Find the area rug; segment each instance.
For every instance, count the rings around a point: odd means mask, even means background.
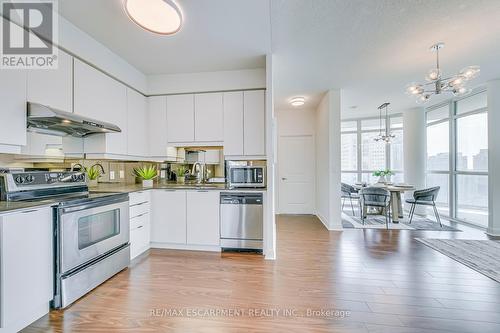
[[[415,215],[412,220],[411,224],[406,216],[399,221],[399,223],[389,223],[389,229],[415,230],[438,231],[462,231],[460,230],[443,224],[442,228],[437,222],[425,217]],[[343,228],[370,229],[385,229],[386,227],[385,217],[380,215],[368,215],[363,224],[358,212],[357,211],[358,216],[353,216],[351,211],[344,211],[342,215],[342,220]]]
[[[438,239],[429,239],[415,238],[420,242],[445,255],[498,282],[500,282],[500,241],[488,240],[460,240]]]

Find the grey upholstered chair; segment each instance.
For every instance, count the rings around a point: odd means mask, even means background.
[[[342,211],[344,208],[345,200],[348,199],[350,200],[351,207],[353,215],[354,217],[355,215],[353,203],[353,199],[355,200],[359,200],[359,196],[358,192],[354,187],[350,185],[345,183],[341,183],[341,189],[342,207]]]
[[[362,222],[364,225],[365,213],[367,207],[374,207],[382,209],[382,214],[385,215],[386,223],[386,229],[388,229],[388,224],[390,220],[390,192],[384,188],[376,187],[367,187],[360,190],[361,214]]]
[[[414,191],[413,199],[407,199],[406,202],[411,204],[410,212],[410,216],[409,223],[411,223],[415,211],[416,205],[421,205],[432,206],[434,211],[435,216],[437,221],[442,228],[442,225],[438,211],[436,207],[435,201],[437,198],[440,189],[440,185],[435,187],[433,187],[421,190]]]

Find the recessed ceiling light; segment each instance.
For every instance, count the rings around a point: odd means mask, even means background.
[[[182,16],[179,6],[172,0],[124,0],[124,7],[127,14],[131,20],[144,29],[154,33],[166,35],[174,34],[180,30],[182,23]]]
[[[290,100],[290,104],[295,107],[303,106],[305,103],[305,98],[303,97],[295,97]]]

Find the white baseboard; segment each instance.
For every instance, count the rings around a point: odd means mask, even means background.
[[[167,243],[163,243],[151,242],[150,247],[150,248],[169,249],[182,250],[203,251],[217,252],[221,252],[221,247],[219,246],[205,245],[195,245],[185,244]]]

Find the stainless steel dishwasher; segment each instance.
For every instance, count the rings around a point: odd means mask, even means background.
[[[222,192],[220,199],[221,208],[220,211],[221,216],[220,221],[220,244],[223,249],[245,249],[262,250],[263,246],[263,197],[262,193],[228,193]]]

